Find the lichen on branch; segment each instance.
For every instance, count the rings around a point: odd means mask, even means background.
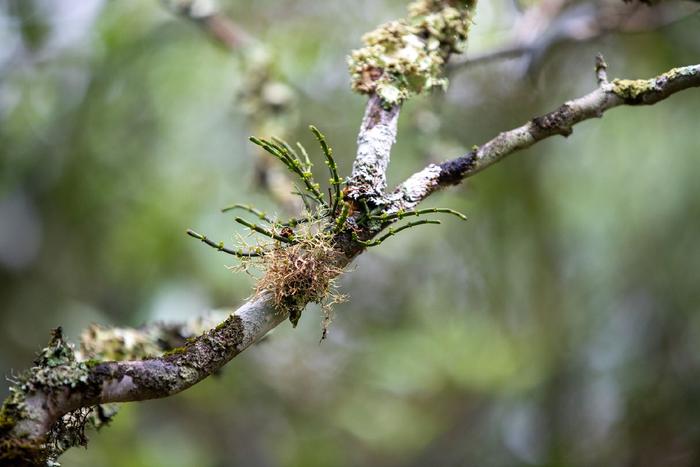
[[[34,366],[13,379],[10,394],[0,409],[0,465],[28,466],[41,465],[53,465],[54,459],[68,448],[86,444],[85,427],[99,427],[109,422],[111,410],[100,407],[84,407],[60,416],[56,422],[49,425],[50,429],[44,436],[37,436],[35,422],[47,419],[45,411],[51,410],[51,404],[47,408],[35,403],[33,399],[43,394],[48,400],[66,391],[90,391],[90,362],[78,361],[72,346],[64,340],[60,327],[53,331],[51,341],[39,354],[34,362]]]
[[[610,91],[625,100],[626,105],[645,104],[644,99],[651,99],[658,93],[664,90],[668,83],[683,78],[691,78],[696,75],[697,71],[692,67],[678,67],[670,70],[656,77],[649,79],[614,79],[610,84]]]
[[[418,0],[408,6],[409,13],[408,17],[383,24],[363,37],[364,47],[353,51],[349,57],[348,62],[352,79],[352,89],[363,94],[377,94],[385,106],[397,105],[414,95],[426,92],[436,87],[445,87],[448,81],[442,74],[445,62],[451,53],[460,52],[467,38],[472,21],[472,16],[477,0]]]

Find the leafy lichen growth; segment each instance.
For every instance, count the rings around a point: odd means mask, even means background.
[[[362,37],[365,47],[353,51],[348,60],[352,81],[353,90],[366,94],[376,93],[387,106],[400,104],[411,96],[428,91],[433,88],[446,86],[447,80],[442,75],[444,64],[451,53],[459,52],[468,35],[476,0],[418,0],[409,5],[409,16],[403,19],[386,23]]]
[[[77,388],[83,392],[89,385],[89,369],[94,363],[78,361],[72,346],[63,339],[61,328],[53,330],[51,341],[38,355],[31,369],[15,378],[10,389],[10,395],[4,402],[0,414],[0,465],[54,465],[53,460],[60,454],[71,446],[86,444],[85,427],[90,426],[98,427],[108,422],[112,415],[105,407],[83,408],[65,415],[58,420],[44,439],[30,438],[31,433],[23,432],[20,422],[37,416],[28,402],[33,395],[40,393],[50,395]]]
[[[63,337],[61,328],[57,328],[53,333],[48,346],[41,351],[35,361],[35,365],[29,373],[20,378],[19,387],[23,394],[31,394],[41,391],[49,393],[58,390],[72,389],[88,383],[89,369],[85,363],[77,361],[72,345],[66,342]]]

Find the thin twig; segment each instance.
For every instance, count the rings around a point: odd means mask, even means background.
[[[598,85],[602,86],[608,83],[607,69],[607,65],[601,52],[596,55],[595,69]]]
[[[257,232],[269,237],[273,239],[284,243],[291,244],[295,243],[293,238],[288,238],[277,234],[272,231],[253,223],[239,217],[235,217],[235,221]]]
[[[186,232],[189,236],[197,239],[201,241],[211,247],[219,251],[235,256],[240,257],[258,257],[263,256],[262,251],[258,251],[254,252],[250,251],[245,251],[241,249],[235,250],[230,249],[225,247],[223,242],[215,242],[211,240],[206,236],[198,233],[190,229],[189,228]]]
[[[354,241],[366,247],[371,247],[379,245],[390,237],[395,235],[402,231],[419,225],[430,224],[441,224],[441,221],[437,220],[429,220],[425,219],[423,220],[413,221],[406,224],[395,229],[391,227],[387,229],[389,232],[376,240],[370,241],[361,241],[354,231],[352,235]]]
[[[331,217],[336,215],[337,208],[341,198],[340,186],[341,184],[337,169],[337,165],[333,157],[333,151],[328,145],[324,135],[314,126],[310,125],[310,129],[319,143],[326,158],[326,164],[329,170],[331,177],[330,182],[334,192],[331,202]]]
[[[221,209],[222,213],[237,209],[244,210],[254,215],[260,219],[270,224],[274,224],[276,222],[270,218],[263,212],[251,206],[242,204],[235,204],[228,206]]]
[[[390,214],[385,213],[378,216],[370,216],[370,219],[374,219],[382,221],[400,220],[406,217],[414,216],[418,216],[431,213],[445,213],[453,215],[465,221],[468,219],[464,214],[454,210],[446,208],[427,208],[424,209],[409,211],[400,210],[397,212]]]

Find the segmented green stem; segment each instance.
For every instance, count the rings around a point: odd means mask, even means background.
[[[186,234],[201,241],[211,247],[219,251],[230,254],[234,256],[241,257],[258,257],[263,255],[263,250],[252,252],[254,251],[245,251],[241,249],[236,250],[232,250],[228,248],[224,247],[223,242],[215,242],[211,240],[204,235],[198,233],[190,229],[186,230]]]
[[[341,232],[347,220],[349,212],[350,204],[348,203],[343,203],[339,216],[336,218],[334,232],[336,233]]]
[[[312,166],[311,162],[308,158],[308,154],[305,154],[305,150],[302,154],[304,155],[304,161],[299,157],[299,153],[286,141],[280,138],[272,136],[271,138],[273,142],[287,150],[292,157],[302,163],[302,168],[306,171],[310,171]],[[302,147],[298,142],[297,145],[303,149],[303,145]]]
[[[225,213],[232,210],[239,209],[249,212],[268,223],[273,224],[276,222],[270,218],[263,212],[251,206],[242,204],[233,204],[222,209],[221,212]]]
[[[426,224],[441,224],[441,222],[436,220],[431,220],[423,219],[425,220],[413,221],[408,223],[402,226],[395,229],[391,228],[388,229],[388,233],[377,239],[378,240],[368,241],[368,242],[360,240],[356,233],[353,232],[352,236],[354,241],[366,247],[370,247],[379,245],[390,237],[395,235],[402,231],[415,226]]]
[[[446,208],[427,208],[418,210],[406,211],[399,210],[398,212],[390,214],[382,214],[378,216],[370,216],[370,219],[374,219],[384,221],[400,220],[405,217],[416,216],[432,213],[444,213],[453,215],[461,219],[466,221],[467,217],[463,214],[454,210]]]
[[[308,167],[304,167],[304,164],[297,158],[292,156],[286,148],[275,143],[254,137],[249,137],[250,141],[259,146],[272,155],[280,160],[287,168],[301,179],[314,201],[326,207],[328,206],[323,197],[318,184],[314,182],[312,174]]]
[[[316,138],[320,145],[326,159],[326,164],[329,170],[331,176],[330,183],[333,188],[334,194],[331,200],[331,215],[335,217],[338,206],[341,199],[341,192],[340,187],[341,183],[337,169],[337,165],[333,157],[333,152],[331,147],[327,143],[325,136],[314,126],[310,124],[309,128]]]
[[[291,244],[295,243],[292,238],[288,238],[277,234],[272,231],[253,223],[239,217],[235,217],[235,221],[257,232],[267,236],[275,240],[286,243]]]

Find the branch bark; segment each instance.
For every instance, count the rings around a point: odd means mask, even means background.
[[[161,0],[161,2],[167,9],[201,27],[212,40],[227,49],[233,52],[245,47],[250,47],[255,40],[235,23],[216,9],[214,3],[208,0]]]
[[[183,346],[159,356],[136,360],[100,362],[78,361],[58,332],[33,369],[14,388],[24,393],[21,401],[12,396],[4,403],[0,419],[0,460],[6,459],[7,446],[23,449],[41,450],[47,433],[55,422],[70,411],[103,403],[137,401],[165,397],[187,389],[216,371],[287,318],[287,314],[275,307],[270,294],[263,294],[248,301],[217,326],[190,340]],[[651,105],[685,89],[700,86],[700,65],[677,68],[649,80],[606,80],[602,60],[598,66],[599,88],[582,97],[568,102],[552,112],[533,119],[522,126],[506,132],[461,157],[438,164],[432,164],[412,176],[390,193],[386,195],[386,171],[392,146],[395,140],[400,106],[383,103],[376,94],[371,94],[359,133],[357,155],[345,195],[351,201],[367,201],[387,214],[411,210],[433,192],[458,183],[501,160],[506,156],[554,135],[568,136],[576,123],[601,115],[607,110],[622,105]],[[339,231],[334,245],[344,253],[338,267],[345,267],[364,248],[346,231]],[[391,224],[385,221],[379,228],[367,229],[358,236],[364,241]],[[352,221],[360,228],[361,211],[356,210]]]
[[[520,71],[513,73],[516,78],[530,71],[537,66],[550,51],[561,44],[590,42],[609,34],[620,33],[636,33],[656,30],[697,12],[699,7],[688,2],[668,2],[652,5],[635,2],[624,3],[619,1],[576,4],[563,0],[545,0],[526,10],[514,24],[514,34],[509,42],[497,48],[458,58],[448,65],[448,73],[452,74],[474,66],[509,59],[517,59],[516,63],[521,66]]]
[[[600,62],[597,67],[597,74],[600,84],[598,88],[586,95],[565,103],[555,110],[529,121],[520,127],[501,133],[491,140],[462,156],[439,164],[431,164],[421,171],[414,174],[396,188],[389,196],[389,203],[391,212],[402,210],[411,210],[432,193],[448,186],[458,184],[465,179],[489,167],[512,153],[525,149],[542,140],[556,135],[569,136],[573,131],[573,126],[588,119],[601,117],[605,111],[623,105],[635,106],[644,105],[652,105],[682,90],[700,86],[700,65],[692,65],[673,69],[656,77],[645,80],[629,80],[617,79],[607,83],[607,76],[603,73],[604,67]]]
[[[114,361],[85,366],[86,374],[75,388],[49,384],[39,387],[40,380],[33,382],[39,386],[24,402],[22,409],[25,414],[12,429],[12,435],[18,438],[41,439],[61,416],[76,409],[105,403],[139,401],[170,396],[188,388],[215,372],[241,352],[256,342],[273,328],[286,319],[286,315],[277,311],[272,304],[268,295],[249,300],[214,329],[206,332],[182,347],[160,357],[128,361]]]
[[[380,98],[375,94],[370,97],[365,112],[358,135],[357,143],[358,148],[351,175],[348,181],[347,197],[356,201],[362,198],[373,200],[382,198],[387,185],[386,178],[386,172],[389,164],[391,149],[396,140],[397,126],[400,108],[397,104],[385,109]]]

